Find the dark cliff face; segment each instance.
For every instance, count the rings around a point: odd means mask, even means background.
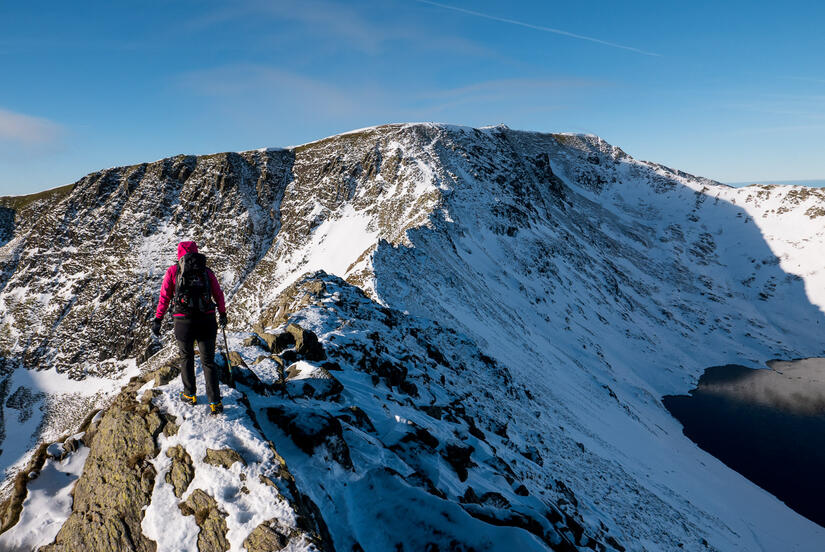
[[[174,242],[189,237],[205,245],[217,273],[231,265],[235,270],[235,282],[228,282],[230,289],[254,267],[278,226],[278,205],[293,158],[289,152],[253,153],[225,154],[197,158],[180,156],[149,164],[107,170],[84,177],[62,200],[40,199],[16,212],[14,236],[4,247],[2,293],[5,309],[0,332],[0,354],[29,368],[66,370],[76,377],[108,371],[102,360],[135,357],[146,336],[146,322],[150,320],[163,268],[175,260]]]

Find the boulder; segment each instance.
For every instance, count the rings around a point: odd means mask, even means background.
[[[282,362],[286,365],[291,364],[299,360],[299,356],[297,352],[293,349],[289,349],[284,351],[279,355]]]
[[[267,346],[262,339],[258,335],[254,334],[243,340],[242,345],[249,347],[258,347],[263,348]]]
[[[331,550],[319,536],[313,532],[312,521],[302,517],[297,520],[299,528],[285,526],[277,517],[260,524],[252,531],[243,544],[248,552],[276,552],[286,548],[298,550],[315,550],[322,551]]]
[[[407,374],[407,369],[404,365],[395,363],[388,361],[383,361],[376,367],[376,375],[385,380],[387,386],[391,388],[399,386],[406,380]]]
[[[155,387],[165,385],[171,381],[180,374],[180,366],[176,363],[169,363],[158,369],[155,373],[154,383]]]
[[[336,400],[343,390],[343,386],[330,372],[323,368],[303,361],[299,361],[289,366],[285,371],[287,393],[293,397],[300,396],[306,398],[313,398],[321,400]]]
[[[452,467],[462,482],[466,480],[468,476],[468,468],[475,465],[471,459],[471,455],[474,450],[473,446],[456,444],[447,444],[442,454],[444,458]]]
[[[303,328],[296,324],[292,323],[287,326],[286,331],[293,336],[295,343],[295,349],[297,353],[307,360],[314,361],[321,361],[326,359],[326,355],[323,348],[320,343],[317,336],[314,332]]]
[[[241,366],[246,368],[248,367],[246,363],[238,352],[234,351],[229,351],[229,360],[232,366],[235,367]]]
[[[175,496],[179,498],[183,495],[194,477],[194,469],[191,458],[183,446],[179,445],[168,449],[165,454],[172,459],[172,467],[166,475],[165,481],[173,486]]]
[[[353,405],[348,407],[341,409],[337,417],[341,420],[350,425],[358,428],[366,432],[375,433],[376,431],[375,427],[367,414],[361,408],[356,405]]]
[[[295,345],[295,339],[292,334],[285,332],[275,334],[264,331],[262,327],[256,327],[257,329],[258,335],[263,342],[262,346],[271,352],[277,354]]]
[[[164,436],[169,437],[176,435],[180,427],[173,421],[167,419],[167,423],[164,427],[163,432]]]
[[[245,461],[238,452],[230,448],[220,449],[211,449],[207,448],[205,457],[203,458],[203,462],[215,466],[219,466],[229,470],[234,463],[239,462],[245,467],[246,463]]]
[[[198,551],[225,552],[231,547],[226,537],[228,529],[225,519],[227,515],[220,511],[215,500],[201,489],[196,489],[184,503],[179,504],[180,512],[185,516],[193,515],[200,530],[197,541],[197,547]]]
[[[325,445],[333,460],[348,469],[353,468],[348,447],[343,437],[342,427],[338,419],[321,410],[287,406],[276,406],[266,409],[266,414],[268,418],[291,438],[298,448],[307,454],[312,455],[319,446]]]
[[[283,332],[276,335],[274,343],[272,349],[271,349],[273,353],[278,354],[290,347],[295,346],[296,343],[295,338],[292,334],[287,332]]]
[[[277,519],[274,519],[260,524],[252,531],[243,544],[248,552],[273,552],[282,550],[289,544],[290,539],[284,531]]]
[[[233,374],[235,385],[239,384],[247,387],[251,389],[256,393],[262,395],[269,395],[280,390],[280,385],[276,384],[274,385],[265,383],[259,379],[255,372],[250,369],[242,367],[233,367]]]

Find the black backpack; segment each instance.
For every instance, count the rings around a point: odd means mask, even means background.
[[[206,266],[206,258],[203,254],[191,252],[182,256],[177,263],[174,302],[175,307],[173,313],[189,316],[215,311],[215,305],[211,298],[211,288]]]

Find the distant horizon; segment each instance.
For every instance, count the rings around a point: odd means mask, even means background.
[[[825,176],[825,68],[823,64],[825,4],[790,0],[781,10],[735,3],[715,3],[710,25],[707,6],[638,0],[634,2],[556,3],[522,0],[505,4],[491,0],[285,0],[273,1],[174,0],[160,3],[46,3],[0,3],[0,56],[5,86],[0,87],[0,195],[24,194],[72,182],[103,167],[132,165],[182,150],[194,153],[236,151],[307,142],[353,129],[395,121],[450,121],[473,127],[502,123],[513,129],[596,134],[634,156],[721,182],[822,180]]]
[[[728,185],[737,187],[741,187],[751,185],[794,185],[810,187],[825,187],[825,179],[805,179],[801,180],[766,180],[742,182],[724,182]]]

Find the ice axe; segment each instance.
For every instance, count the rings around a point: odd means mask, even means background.
[[[228,384],[230,388],[235,388],[234,373],[233,375],[232,367],[229,355],[228,344],[225,331],[225,327],[221,327],[222,331],[225,349],[225,356],[227,365],[228,375]]]

